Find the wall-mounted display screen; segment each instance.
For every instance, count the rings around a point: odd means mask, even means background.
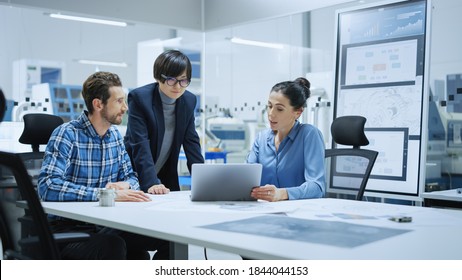
[[[402,196],[418,197],[419,192],[421,156],[424,115],[423,107],[428,105],[426,82],[426,43],[428,39],[426,33],[428,17],[428,4],[426,0],[383,2],[377,6],[366,6],[349,10],[337,11],[337,40],[335,90],[334,117],[349,115],[360,115],[366,117],[366,134],[371,144],[365,148],[378,151],[379,155],[365,191],[378,196],[382,194]],[[340,189],[348,189],[348,185],[335,184],[332,176],[339,173],[336,166],[331,166],[330,192]]]

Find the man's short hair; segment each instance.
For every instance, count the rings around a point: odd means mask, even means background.
[[[92,100],[96,98],[101,100],[103,104],[106,104],[108,99],[110,98],[109,89],[111,87],[117,86],[118,87],[123,85],[118,75],[113,73],[100,71],[102,72],[96,72],[88,77],[86,81],[83,84],[82,92],[82,96],[85,102],[87,109],[91,115],[94,111]]]

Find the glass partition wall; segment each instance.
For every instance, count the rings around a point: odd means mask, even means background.
[[[462,130],[462,108],[461,104],[462,82],[462,53],[459,46],[462,42],[462,37],[451,31],[462,28],[462,22],[451,20],[462,11],[462,3],[454,0],[432,0],[433,8],[432,13],[431,36],[430,69],[430,86],[428,128],[428,142],[426,168],[426,180],[425,191],[443,190],[459,188],[462,186],[462,144],[461,140]]]
[[[312,88],[318,87],[317,95],[312,98],[316,99],[326,92],[326,86],[320,78],[325,76],[325,70],[331,68],[329,59],[332,55],[329,50],[317,50],[310,48],[309,41],[310,31],[309,14],[299,14],[290,16],[237,26],[205,33],[204,55],[205,63],[205,90],[204,119],[202,124],[207,131],[205,145],[206,150],[222,147],[228,151],[228,157],[231,162],[243,162],[257,132],[266,127],[267,118],[266,111],[267,98],[273,85],[282,81],[293,80],[299,77],[308,77],[312,83]],[[313,120],[311,112],[312,107],[306,109],[305,120]],[[221,136],[221,143],[211,138],[209,132]]]

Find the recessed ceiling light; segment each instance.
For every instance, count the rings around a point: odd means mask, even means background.
[[[58,13],[44,13],[47,15],[53,18],[69,20],[85,22],[92,23],[102,24],[115,26],[126,27],[128,24],[125,22],[117,21],[107,20],[92,18],[76,16],[66,15]]]
[[[89,60],[81,59],[76,61],[79,63],[84,64],[103,66],[122,67],[128,67],[128,64],[124,62],[115,62],[105,61]]]
[[[239,38],[235,37],[228,39],[233,43],[246,45],[263,47],[270,48],[279,49],[283,49],[283,44],[271,43],[259,41],[249,40]]]

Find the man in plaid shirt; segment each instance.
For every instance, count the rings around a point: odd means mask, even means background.
[[[46,147],[44,159],[38,181],[38,191],[40,198],[44,201],[97,201],[98,189],[107,188],[116,189],[116,201],[133,201],[137,202],[150,201],[149,196],[140,190],[139,183],[125,148],[122,137],[115,126],[121,123],[123,115],[128,109],[121,81],[117,75],[109,72],[95,72],[83,84],[82,95],[88,110],[83,112],[77,120],[73,120],[58,127],[52,134]],[[156,239],[58,217],[50,215],[50,224],[54,232],[84,231],[91,233],[90,241],[66,244],[61,250],[62,258],[69,259],[141,259],[149,257],[148,251],[157,251],[155,259],[168,259],[168,242]]]

